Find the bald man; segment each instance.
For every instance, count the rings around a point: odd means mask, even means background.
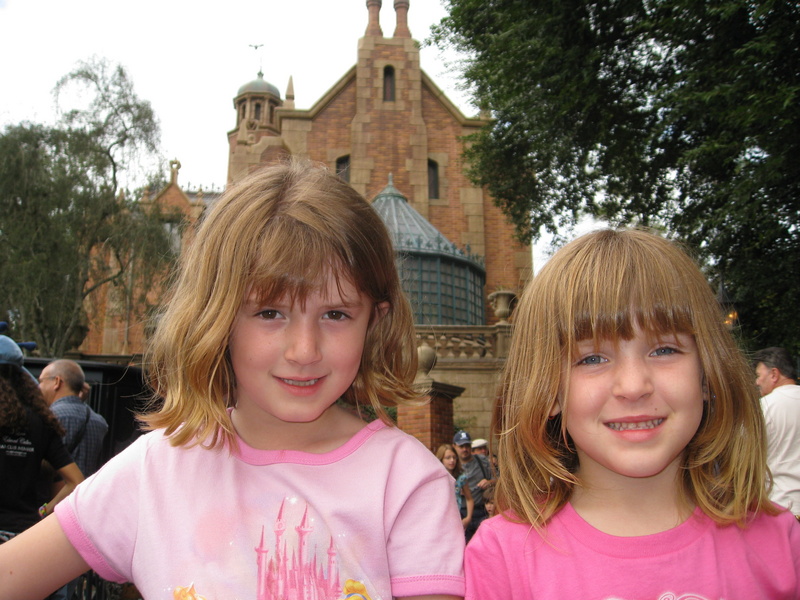
[[[39,377],[39,386],[46,401],[66,431],[64,443],[82,472],[87,477],[99,469],[102,463],[102,442],[108,430],[108,426],[104,418],[91,409],[80,397],[85,385],[84,372],[77,362],[66,359],[61,359],[52,362],[45,367]]]

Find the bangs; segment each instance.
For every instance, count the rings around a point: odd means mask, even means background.
[[[576,253],[574,267],[566,271],[570,274],[561,289],[559,328],[562,346],[571,348],[574,343],[583,340],[629,340],[634,338],[636,327],[656,337],[677,334],[695,334],[694,313],[697,298],[692,282],[687,280],[672,256],[667,257],[659,248],[627,244],[625,239],[613,238],[606,244],[587,248],[592,252]]]
[[[267,304],[286,297],[292,304],[299,303],[302,308],[310,294],[326,289],[329,278],[333,277],[341,294],[343,282],[350,282],[360,292],[364,291],[362,283],[355,275],[345,248],[329,236],[292,218],[276,216],[267,224],[260,243],[256,249],[247,279],[250,283],[249,296]]]

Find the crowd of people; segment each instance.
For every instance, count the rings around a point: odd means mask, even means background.
[[[796,599],[800,594],[800,497],[798,388],[792,361],[784,351],[770,347],[747,360],[722,320],[718,304],[702,272],[680,246],[644,230],[603,230],[584,235],[558,251],[527,285],[514,314],[514,331],[493,417],[492,444],[463,430],[433,452],[394,426],[384,407],[418,402],[413,316],[399,282],[389,233],[367,201],[325,168],[294,160],[253,173],[229,189],[204,218],[185,254],[147,352],[149,384],[162,401],[141,420],[150,431],[81,483],[97,466],[92,453],[108,426],[83,403],[83,375],[72,361],[55,361],[35,380],[23,369],[20,349],[8,338],[0,338],[0,478],[0,600],[40,599],[61,590],[88,568],[111,581],[133,581],[144,597],[200,600],[314,598],[450,600],[665,598]],[[40,476],[43,459],[61,476],[42,500]],[[357,412],[368,405],[379,418],[367,424]]]

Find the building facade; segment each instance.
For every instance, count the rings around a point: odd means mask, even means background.
[[[392,36],[385,36],[379,21],[382,0],[366,0],[366,31],[357,43],[357,60],[310,109],[296,109],[291,78],[284,95],[259,72],[256,78],[240,87],[233,100],[235,123],[227,135],[229,148],[228,183],[234,182],[250,171],[292,154],[322,163],[338,173],[371,202],[390,186],[412,211],[449,245],[443,256],[452,262],[463,254],[462,264],[470,263],[474,279],[483,277],[483,288],[469,321],[425,318],[418,325],[418,344],[437,359],[423,379],[446,397],[457,424],[469,428],[474,437],[488,437],[491,410],[508,331],[505,308],[498,308],[498,296],[509,297],[505,290],[519,291],[532,273],[531,248],[515,241],[513,228],[485,190],[472,184],[465,174],[463,159],[464,137],[474,133],[487,122],[482,118],[467,118],[421,68],[419,46],[408,27],[409,0],[393,0],[396,23]],[[105,324],[91,333],[81,350],[86,355],[138,354],[145,330],[144,325],[122,321],[110,314],[97,316]],[[174,164],[172,182],[153,200],[180,205],[191,222],[213,198],[181,190],[177,183],[177,168]],[[434,427],[428,434],[419,437],[431,446],[449,436],[449,430]]]

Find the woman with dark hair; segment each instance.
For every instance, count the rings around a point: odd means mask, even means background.
[[[31,526],[52,511],[54,506],[71,492],[84,477],[62,442],[63,430],[45,402],[36,382],[28,372],[22,368],[22,352],[14,341],[6,336],[0,336],[0,544]],[[50,501],[39,507],[37,491],[37,482],[43,458],[47,460],[62,477],[66,485]]]

